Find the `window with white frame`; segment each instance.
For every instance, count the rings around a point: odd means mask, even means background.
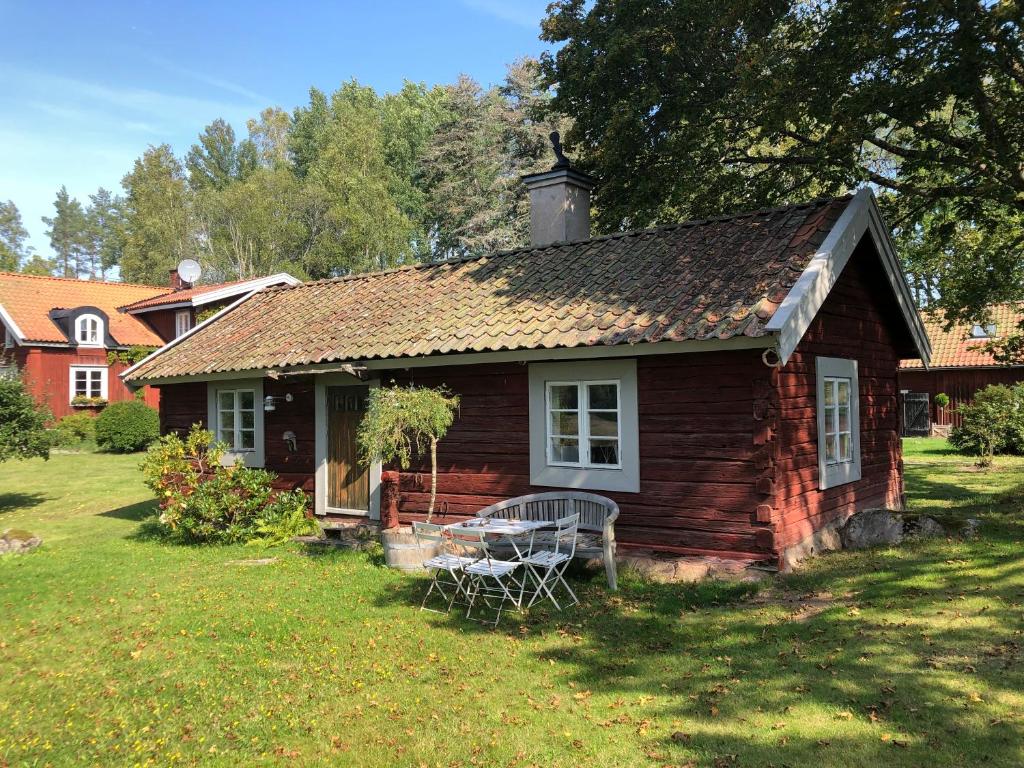
[[[228,447],[223,462],[230,465],[240,458],[248,466],[263,466],[263,395],[262,380],[254,380],[208,383],[208,427],[218,440]]]
[[[819,478],[819,489],[825,489],[858,480],[861,476],[859,421],[859,390],[856,360],[819,357],[816,362]]]
[[[103,321],[100,317],[94,314],[84,314],[75,319],[75,340],[79,345],[86,346],[102,346],[104,337]]]
[[[99,366],[71,366],[70,371],[70,380],[69,384],[70,396],[72,400],[77,397],[106,399],[108,395],[108,368]]]
[[[179,337],[188,332],[192,328],[191,313],[189,309],[175,312],[175,337]]]
[[[4,326],[4,347],[11,350],[15,345],[15,338],[13,333],[9,329]]]
[[[636,383],[636,361],[631,359],[617,360],[605,360],[531,364],[529,370],[531,483],[535,485],[597,490],[639,491],[639,452]]]

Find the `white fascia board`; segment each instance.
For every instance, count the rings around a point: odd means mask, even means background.
[[[145,314],[151,312],[182,308],[192,307],[193,305],[191,301],[183,301],[170,304],[164,304],[136,309],[126,311],[126,314],[135,315]]]
[[[192,305],[197,307],[222,300],[241,293],[249,293],[280,284],[295,286],[302,282],[287,273],[278,273],[273,275],[229,286],[195,296],[192,300]]]
[[[159,348],[138,362],[119,374],[125,384],[131,388],[136,388],[156,383],[156,381],[144,381],[137,384],[127,381],[125,378],[145,363],[177,345],[211,323],[232,310],[253,296],[258,291],[254,290],[223,308],[210,317],[195,326],[185,333]],[[180,377],[187,380],[192,377]],[[233,374],[236,379],[237,374]]]
[[[887,229],[883,222],[873,192],[868,188],[863,188],[855,194],[819,249],[767,324],[766,330],[778,335],[778,352],[783,365],[788,361],[827,298],[865,232],[869,232],[880,257],[889,283],[920,357],[927,367],[931,356],[931,345],[912,297]]]
[[[15,338],[16,342],[20,345],[25,344],[25,338],[20,328],[6,309],[0,303],[0,320],[3,324],[11,333]]]
[[[774,336],[767,335],[759,337],[735,337],[728,339],[718,339],[630,344],[603,346],[460,353],[417,357],[374,359],[349,363],[354,368],[364,368],[368,371],[393,370],[463,365],[571,360],[587,360],[737,350],[763,350],[772,348],[776,341]],[[245,375],[269,375],[273,373],[290,375],[335,373],[339,370],[340,362],[327,362],[274,369],[261,368],[223,372],[215,372],[142,380],[136,386],[164,384],[187,381],[212,381],[224,378],[238,378]]]

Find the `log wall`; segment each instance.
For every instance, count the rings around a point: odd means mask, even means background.
[[[899,389],[919,393],[924,392],[929,394],[929,404],[932,424],[942,426],[955,426],[961,424],[962,418],[956,411],[956,406],[972,402],[976,391],[992,384],[1012,385],[1024,381],[1024,367],[1008,367],[943,369],[933,369],[928,371],[917,369],[902,369],[899,373]],[[946,393],[950,399],[950,404],[945,408],[938,408],[933,400],[938,393]]]

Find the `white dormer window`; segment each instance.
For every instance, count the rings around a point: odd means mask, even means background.
[[[93,314],[86,314],[78,317],[75,322],[75,339],[78,344],[84,346],[102,346],[104,334],[103,327],[103,322],[101,318]]]
[[[997,330],[995,324],[976,324],[972,327],[971,336],[974,339],[988,339],[996,337]]]
[[[175,337],[179,337],[188,332],[192,326],[190,309],[176,312],[175,317]]]

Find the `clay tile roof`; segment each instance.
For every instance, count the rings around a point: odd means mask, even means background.
[[[953,325],[949,330],[945,330],[945,318],[941,312],[922,312],[922,318],[933,349],[930,366],[934,368],[963,367],[993,367],[1002,365],[981,348],[989,340],[972,338],[971,333],[975,323],[959,324]],[[991,307],[991,319],[982,325],[995,324],[997,338],[1015,332],[1018,326],[1024,319],[1024,312],[1010,304],[1002,304]],[[923,367],[921,360],[903,360],[900,368],[910,369]]]
[[[119,308],[123,313],[141,309],[150,309],[168,305],[189,302],[194,298],[211,292],[220,290],[235,285],[239,285],[250,282],[250,280],[240,280],[223,283],[197,286],[191,288],[168,292],[165,287],[161,295],[146,298],[123,305]]]
[[[163,342],[148,326],[137,318],[119,313],[118,306],[165,293],[166,288],[124,283],[103,282],[9,273],[0,273],[0,306],[18,326],[27,343],[65,343],[69,340],[48,315],[52,309],[72,309],[83,306],[93,306],[103,311],[108,317],[110,334],[120,345],[160,346]]]
[[[850,201],[842,198],[606,236],[580,242],[502,252],[479,258],[422,265],[262,291],[136,368],[128,378],[133,381],[160,378],[311,364],[454,353],[555,348],[763,336],[765,325]]]

